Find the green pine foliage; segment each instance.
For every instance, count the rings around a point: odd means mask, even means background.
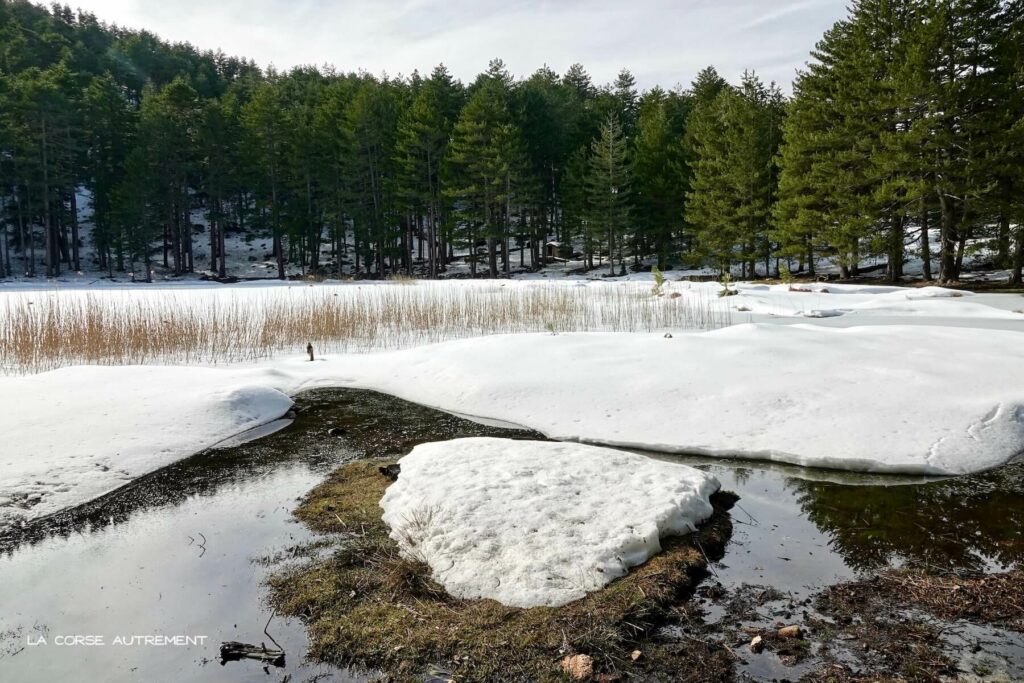
[[[546,66],[524,78],[513,77],[499,59],[466,86],[439,64],[428,76],[384,77],[306,66],[283,73],[237,58],[102,23],[88,12],[11,0],[0,2],[0,277],[48,275],[88,269],[141,279],[202,271],[228,278],[239,259],[266,263],[271,274],[380,277],[395,273],[434,278],[464,264],[473,275],[499,276],[574,252],[579,267],[619,274],[627,269],[703,266],[747,276],[814,275],[824,258],[850,276],[869,258],[884,263],[889,279],[901,278],[907,258],[923,258],[925,278],[957,279],[974,244],[988,244],[995,263],[1021,282],[1024,253],[1024,0],[857,0],[815,46],[789,97],[749,73],[731,85],[711,66],[699,72],[688,89],[641,88],[627,68],[602,86],[578,63],[561,74]],[[91,203],[87,223],[78,221],[83,196]]]
[[[589,245],[601,245],[607,251],[610,274],[615,275],[615,261],[619,261],[620,269],[624,267],[624,247],[629,237],[631,202],[631,171],[627,142],[617,116],[610,114],[600,128],[600,137],[592,143],[586,183],[588,214],[586,224]]]

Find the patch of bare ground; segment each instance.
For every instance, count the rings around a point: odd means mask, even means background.
[[[822,667],[802,680],[826,683],[885,680],[938,681],[958,677],[959,672],[942,637],[942,620],[947,624],[959,620],[992,625],[1016,632],[1024,632],[1024,572],[1018,571],[978,576],[933,575],[917,570],[887,570],[860,581],[837,584],[826,589],[818,597],[815,605],[822,617],[810,620],[812,628],[826,644]]]
[[[271,601],[283,613],[303,618],[309,630],[312,658],[335,664],[365,666],[384,672],[386,681],[421,681],[428,674],[439,680],[476,681],[557,681],[569,678],[560,665],[567,656],[586,655],[578,661],[593,664],[589,680],[610,682],[620,680],[731,681],[733,657],[726,647],[711,641],[693,642],[683,646],[656,643],[650,637],[706,576],[708,558],[720,558],[732,529],[727,510],[736,499],[728,494],[716,495],[716,514],[693,535],[663,540],[664,551],[622,578],[576,602],[560,607],[510,608],[491,600],[460,600],[449,595],[430,578],[429,567],[401,556],[382,519],[378,503],[390,481],[378,468],[394,461],[377,459],[346,464],[307,496],[295,514],[316,531],[339,538],[339,550],[331,556],[283,570],[270,579]]]
[[[998,625],[1009,630],[1024,632],[1024,569],[1002,573],[963,577],[955,575],[933,575],[918,571],[896,571],[884,572],[869,580],[867,588],[877,595],[895,601],[908,603],[944,619],[962,619]]]

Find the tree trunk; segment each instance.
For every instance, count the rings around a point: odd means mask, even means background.
[[[60,272],[60,263],[66,264],[70,268],[72,264],[69,245],[70,239],[68,233],[68,225],[65,219],[65,209],[63,193],[58,193],[57,197],[59,204],[60,211],[56,214],[59,252],[59,258],[57,264],[58,275]]]
[[[903,274],[904,225],[903,217],[894,211],[891,218],[887,260],[887,279],[891,282],[896,282]]]
[[[940,262],[939,279],[943,284],[955,280],[955,256],[954,252],[955,240],[955,219],[951,200],[943,193],[939,191],[939,197],[941,213],[940,238]]]
[[[1009,213],[1004,205],[1000,210],[997,238],[997,247],[996,266],[1001,268],[1006,266],[1011,263],[1010,248],[1010,226]]]
[[[26,236],[25,224],[20,195],[15,187],[15,197],[19,228],[19,237],[22,253],[22,258],[23,274],[27,276],[34,275],[34,267],[30,267],[30,263],[28,259],[29,250],[27,245],[28,239]]]
[[[80,253],[80,245],[79,247],[80,234],[78,216],[77,194],[75,188],[72,186],[70,199],[71,221],[71,240],[72,266],[75,272],[81,272]]]
[[[222,278],[227,277],[226,268],[226,242],[224,213],[222,212],[223,204],[222,200],[218,195],[217,204],[219,213],[218,236],[218,246],[219,268],[218,274]]]
[[[957,244],[956,256],[955,261],[954,279],[959,279],[962,271],[963,261],[965,252],[966,242],[970,239],[972,231],[971,227],[969,226],[963,230]]]
[[[1013,271],[1011,280],[1012,284],[1019,285],[1024,284],[1024,279],[1022,279],[1022,273],[1024,273],[1024,221],[1017,225],[1016,236],[1016,242],[1013,267]]]
[[[49,192],[48,154],[45,116],[41,121],[41,129],[43,184],[44,237],[46,271],[47,277],[52,277],[54,273],[54,241]]]
[[[278,223],[278,212],[276,186],[276,182],[272,181],[271,186],[272,191],[273,243],[273,249],[277,264],[278,279],[285,280],[284,258],[282,244],[282,240]]]
[[[218,217],[216,207],[211,207],[209,225],[209,246],[210,250],[209,263],[209,270],[213,273],[217,273],[218,250],[217,229]]]
[[[929,235],[929,213],[925,202],[922,198],[921,205],[921,248],[922,270],[923,276],[926,281],[932,281],[930,240]]]

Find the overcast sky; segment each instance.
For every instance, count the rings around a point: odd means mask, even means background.
[[[573,62],[583,63],[597,84],[611,81],[622,67],[631,69],[641,87],[688,85],[698,70],[711,63],[731,81],[749,67],[767,81],[776,80],[787,92],[796,69],[802,67],[823,31],[845,15],[845,0],[190,0],[72,0],[71,4],[95,13],[101,20],[133,28],[146,28],[169,40],[190,42],[203,49],[221,48],[226,53],[255,59],[262,67],[272,63],[281,70],[297,65],[330,63],[344,71],[364,69],[375,74],[407,75],[417,68],[424,73],[442,61],[461,80],[470,81],[494,57],[501,57],[514,75],[525,76],[546,63],[561,74]]]

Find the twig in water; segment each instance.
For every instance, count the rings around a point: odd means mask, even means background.
[[[276,607],[272,612],[265,626],[264,631],[265,635],[281,650],[282,655],[284,655],[285,651],[283,647],[269,634],[268,629],[270,624],[272,620],[276,614]]]
[[[744,512],[750,519],[753,523],[758,525],[760,524],[757,519],[756,519],[744,508],[737,502],[735,506]]]
[[[711,571],[716,577],[716,578],[720,578],[711,561],[704,550],[699,540],[695,536],[693,539],[695,543],[705,559],[708,567]]]

